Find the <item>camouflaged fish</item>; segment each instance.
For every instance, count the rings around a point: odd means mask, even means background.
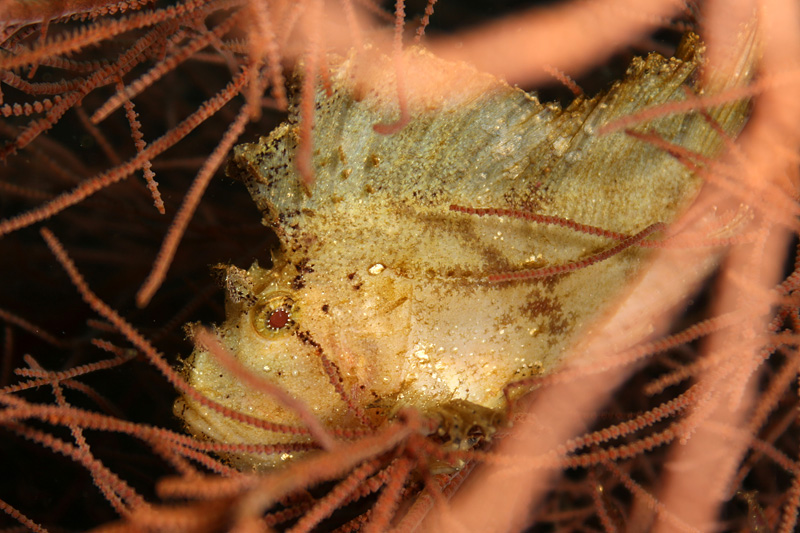
[[[614,305],[646,264],[647,249],[635,246],[585,268],[540,279],[493,281],[495,275],[574,263],[618,244],[609,238],[510,217],[482,217],[449,209],[451,205],[515,210],[557,217],[632,236],[657,222],[668,223],[688,207],[699,190],[700,181],[668,152],[621,132],[598,136],[601,125],[657,104],[685,99],[695,88],[702,48],[696,36],[686,37],[675,59],[654,54],[634,60],[624,79],[596,98],[578,98],[565,110],[465,65],[445,62],[417,48],[405,51],[401,64],[410,122],[395,135],[376,134],[374,125],[393,122],[399,113],[394,60],[365,52],[329,62],[332,96],[322,89],[316,94],[312,158],[315,180],[310,195],[295,170],[300,126],[297,113],[259,142],[236,147],[227,172],[244,183],[281,243],[271,267],[227,268],[227,320],[215,329],[218,336],[245,366],[305,402],[327,427],[364,428],[330,380],[332,371],[344,392],[375,427],[407,405],[441,422],[440,437],[462,447],[491,434],[501,422],[505,404],[503,389],[510,381],[551,372],[584,331]],[[198,348],[185,363],[186,379],[204,395],[235,410],[275,422],[301,425],[299,418],[275,400],[238,382],[205,350]],[[266,432],[232,420],[183,397],[175,408],[193,434],[224,442],[273,443],[304,441],[308,438]],[[634,128],[709,157],[718,152],[724,140],[701,115],[692,113],[660,118]],[[713,110],[713,118],[733,137],[746,119],[746,101]],[[242,454],[230,458],[239,468],[266,468],[290,458]],[[332,364],[326,373],[321,355]]]

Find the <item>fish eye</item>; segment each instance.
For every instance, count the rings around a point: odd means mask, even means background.
[[[281,294],[274,294],[265,298],[260,298],[258,303],[254,306],[250,312],[252,325],[261,336],[268,338],[273,338],[277,335],[292,330],[295,324],[296,307],[294,302],[289,296]]]
[[[267,320],[268,326],[273,329],[281,329],[287,326],[290,320],[290,316],[288,312],[283,308],[279,308],[272,312]]]

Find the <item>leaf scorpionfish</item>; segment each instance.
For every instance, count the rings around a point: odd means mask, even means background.
[[[632,246],[578,269],[535,278],[513,275],[581,261],[619,244],[607,237],[511,216],[476,216],[480,208],[535,213],[632,236],[655,224],[672,222],[693,201],[702,181],[665,150],[622,132],[598,135],[601,125],[654,105],[685,99],[695,88],[703,47],[696,36],[688,35],[674,59],[654,54],[634,60],[624,79],[594,98],[579,97],[564,110],[463,64],[452,64],[414,47],[402,55],[408,123],[394,135],[377,134],[374,125],[390,122],[397,113],[396,64],[392,58],[354,53],[347,59],[330,60],[332,96],[321,89],[316,94],[311,160],[315,181],[309,192],[295,167],[301,135],[297,110],[266,138],[236,147],[227,174],[243,182],[280,242],[271,267],[226,268],[227,319],[214,330],[224,346],[251,372],[263,376],[305,403],[327,428],[376,427],[406,406],[440,421],[440,438],[451,446],[464,448],[489,437],[504,421],[506,384],[554,371],[579,336],[610,309],[647,265],[648,249]],[[302,425],[296,414],[271,397],[243,385],[200,346],[185,363],[185,378],[202,394],[238,412],[281,423]],[[180,398],[174,408],[194,435],[231,443],[282,443],[309,441],[309,437],[272,433],[231,419],[188,398]],[[724,139],[700,113],[672,114],[635,127],[709,158],[720,151]],[[747,102],[738,102],[713,111],[713,117],[730,136],[736,135],[745,121]],[[240,469],[266,469],[296,456],[239,453],[228,458]]]

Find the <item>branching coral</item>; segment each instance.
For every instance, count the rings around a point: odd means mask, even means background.
[[[198,440],[184,435],[169,411],[179,378],[159,353],[188,353],[180,328],[185,321],[218,322],[222,313],[207,265],[232,262],[246,268],[255,256],[267,263],[271,241],[257,223],[259,215],[242,189],[214,176],[237,138],[265,134],[283,117],[284,79],[301,56],[311,74],[301,89],[301,142],[310,151],[314,88],[327,86],[325,51],[369,43],[391,54],[394,16],[404,11],[400,2],[385,11],[371,2],[240,2],[97,3],[66,13],[57,2],[38,12],[25,3],[0,2],[0,21],[4,21],[0,62],[5,165],[0,172],[0,264],[4,281],[0,289],[4,341],[0,501],[8,527],[85,529],[120,519],[129,526],[203,531],[231,527],[309,528],[333,512],[322,528],[374,528],[516,529],[531,524],[569,529],[793,530],[800,498],[797,404],[797,264],[785,260],[787,245],[797,235],[797,159],[800,135],[797,93],[800,40],[798,5],[790,0],[706,2],[692,8],[708,48],[707,86],[716,90],[606,125],[606,131],[631,129],[658,114],[699,113],[727,101],[752,98],[752,117],[739,140],[728,139],[724,156],[710,161],[640,129],[630,135],[666,152],[705,181],[700,197],[674,231],[685,236],[715,212],[703,239],[725,247],[718,273],[687,310],[659,309],[687,266],[698,260],[693,247],[663,251],[639,289],[596,334],[584,340],[570,368],[542,379],[510,433],[490,450],[458,451],[463,470],[434,476],[425,466],[447,458],[423,436],[431,431],[413,410],[376,431],[353,435],[307,461],[263,477],[239,474],[215,456],[243,448]],[[636,1],[606,0],[527,9],[445,35],[430,30],[423,44],[442,56],[467,60],[512,82],[538,83],[559,71],[577,78],[631,43],[642,44],[655,29],[688,24],[682,2],[648,2],[646,13]],[[726,84],[741,68],[737,52],[749,34],[758,40],[754,82],[738,88]],[[67,250],[97,298],[71,274],[90,306],[83,304],[38,232],[40,225],[65,266]],[[447,20],[451,6],[442,0],[430,20]],[[407,31],[414,33],[420,19],[406,18]]]

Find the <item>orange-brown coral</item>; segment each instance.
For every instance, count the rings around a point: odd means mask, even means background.
[[[328,33],[327,2],[186,2],[62,23],[49,11],[3,34],[3,134],[9,142],[2,172],[2,297],[4,384],[14,383],[1,397],[3,477],[0,487],[6,523],[82,529],[121,517],[129,523],[207,531],[234,524],[264,527],[259,512],[270,507],[266,524],[280,526],[303,514],[303,527],[357,495],[380,491],[372,511],[358,515],[388,525],[397,501],[408,526],[434,507],[430,520],[505,528],[551,523],[564,528],[709,529],[712,522],[725,529],[793,528],[800,491],[797,440],[796,265],[784,265],[787,240],[796,234],[798,129],[796,91],[799,50],[795,1],[737,2],[731,12],[720,2],[705,2],[697,9],[711,64],[737,71],[726,53],[741,42],[743,20],[756,20],[761,52],[754,84],[709,100],[700,95],[662,112],[701,111],[728,98],[753,97],[752,121],[720,161],[708,161],[652,135],[639,134],[639,139],[664,149],[706,181],[693,216],[716,210],[729,227],[740,228],[713,283],[679,319],[643,323],[644,311],[656,307],[659,293],[673,291],[674,277],[692,257],[690,250],[658,264],[644,293],[636,294],[602,336],[588,339],[583,349],[594,357],[542,382],[512,434],[489,453],[464,454],[463,460],[484,465],[449,478],[408,477],[439,453],[418,437],[424,430],[412,411],[373,434],[363,435],[270,478],[239,477],[207,452],[224,448],[184,437],[169,413],[175,378],[149,343],[168,354],[189,351],[180,339],[180,323],[220,319],[206,265],[233,260],[243,267],[269,247],[245,193],[214,179],[201,202],[198,195],[238,133],[267,131],[271,105],[282,102],[280,59],[303,55],[324,74],[321,50],[340,43],[374,42],[390,51],[389,38],[366,21],[392,19],[369,2],[342,2],[345,33]],[[645,15],[635,1],[607,0],[528,10],[443,37],[432,35],[427,45],[445,56],[465,58],[514,81],[545,79],[545,65],[575,76],[625,44],[636,43],[682,10],[680,2],[651,2]],[[141,337],[84,291],[103,321],[81,303],[34,228],[20,228],[55,213],[44,224],[61,240],[95,291],[144,333]],[[135,308],[136,294],[156,258],[174,255],[165,284],[143,310]],[[115,92],[118,75],[134,104],[93,126],[91,116]],[[151,162],[168,215],[159,215],[144,183],[123,177]],[[175,253],[167,228],[178,211],[187,229]],[[626,347],[624,334],[637,327],[652,331],[652,340]],[[205,118],[191,134],[161,155],[193,117]],[[249,131],[245,118],[256,117],[263,89],[271,84],[259,124]],[[96,341],[114,354],[105,356],[87,341],[92,338],[111,340],[121,349]],[[159,498],[195,493],[201,504]],[[151,370],[144,359],[158,362],[168,379]],[[331,491],[317,482],[342,478]],[[465,478],[467,482],[446,507],[444,503]],[[200,184],[182,201],[194,176]],[[435,6],[446,21],[447,1]],[[583,433],[596,415],[593,433]],[[99,491],[83,490],[94,481]]]

